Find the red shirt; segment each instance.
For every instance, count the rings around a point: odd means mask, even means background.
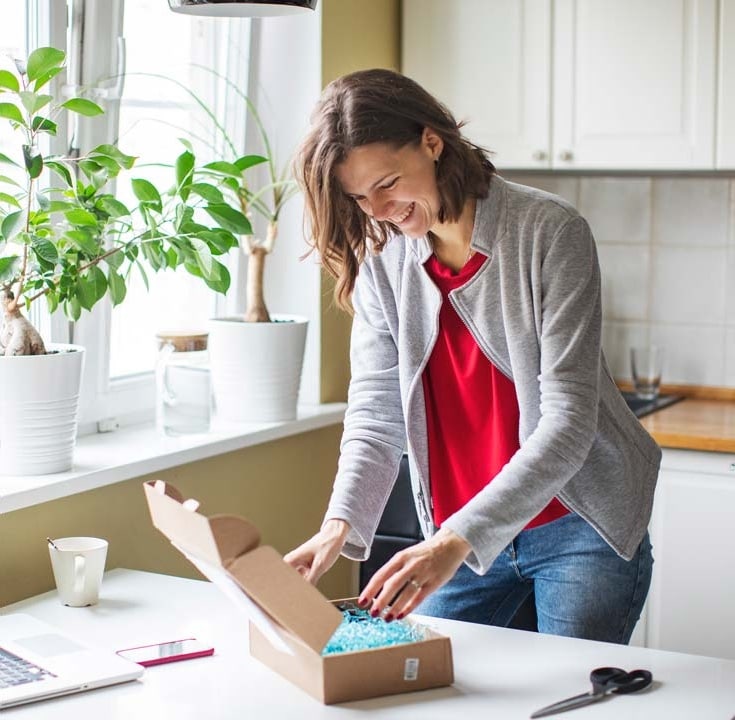
[[[425,264],[426,270],[441,292],[443,300],[439,316],[439,335],[422,377],[426,406],[430,480],[435,525],[439,526],[470,500],[493,479],[519,448],[518,432],[519,410],[514,384],[490,362],[456,312],[447,296],[450,291],[463,285],[478,271],[487,258],[476,252],[458,273],[441,264],[433,254]],[[568,510],[555,498],[525,528],[536,527],[567,514]]]

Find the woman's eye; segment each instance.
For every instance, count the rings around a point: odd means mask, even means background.
[[[398,178],[394,178],[394,179],[387,183],[379,187],[384,190],[393,188],[396,185]]]

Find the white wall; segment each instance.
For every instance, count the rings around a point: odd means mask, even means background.
[[[725,387],[735,387],[735,179],[727,177],[644,176],[626,177],[504,174],[506,178],[559,194],[576,206],[589,222],[598,244],[603,286],[603,346],[614,375],[624,380],[630,377],[628,350],[631,345],[649,341],[666,347],[664,382]]]
[[[321,92],[321,18],[319,4],[316,11],[305,15],[259,19],[253,36],[254,50],[252,77],[258,77],[260,82],[251,84],[250,94],[268,131],[276,157],[283,163],[290,158],[307,129],[310,113]],[[320,353],[320,271],[312,256],[302,261],[298,260],[307,250],[302,226],[303,202],[298,195],[288,203],[281,217],[277,244],[266,265],[265,278],[266,301],[271,312],[307,315],[309,320],[300,402],[319,403]]]

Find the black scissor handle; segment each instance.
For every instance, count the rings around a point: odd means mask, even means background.
[[[638,669],[628,672],[622,669],[613,667],[602,667],[591,671],[590,678],[595,692],[611,692],[617,694],[626,694],[636,692],[649,686],[652,682],[652,673],[646,670]]]

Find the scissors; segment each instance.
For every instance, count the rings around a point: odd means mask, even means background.
[[[590,674],[590,680],[592,684],[592,691],[574,696],[537,710],[529,717],[538,718],[595,703],[610,694],[626,694],[643,690],[651,685],[653,679],[651,671],[639,669],[628,672],[622,669],[613,667],[602,667],[593,670]]]

